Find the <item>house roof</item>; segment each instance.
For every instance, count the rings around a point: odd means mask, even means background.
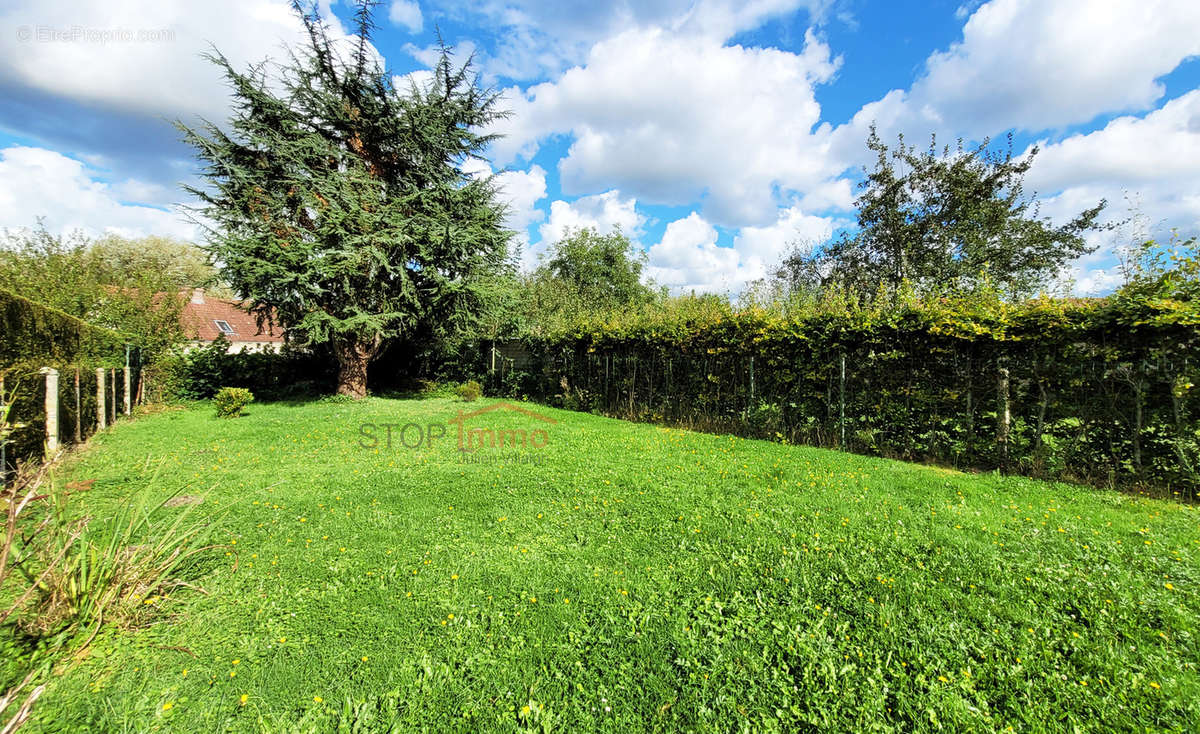
[[[207,297],[198,289],[185,304],[181,319],[189,337],[202,341],[214,341],[223,333],[229,341],[244,342],[284,342],[282,329],[265,324],[261,330],[254,316],[243,309],[241,302],[230,300]],[[232,331],[223,332],[217,323],[219,321],[228,324]]]

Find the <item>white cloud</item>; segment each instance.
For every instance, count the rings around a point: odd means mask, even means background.
[[[546,171],[536,164],[526,171],[506,170],[496,174],[488,162],[474,158],[468,158],[461,167],[464,173],[477,179],[486,179],[494,176],[493,182],[497,188],[497,197],[506,207],[505,226],[514,231],[517,246],[522,250],[522,263],[528,259],[529,247],[528,226],[545,219],[545,212],[536,207],[537,202],[546,198]]]
[[[77,155],[98,166],[170,186],[193,177],[194,161],[170,123],[177,118],[194,124],[198,115],[223,125],[228,118],[230,95],[218,68],[200,55],[216,48],[241,70],[266,58],[283,59],[285,44],[301,43],[305,37],[302,25],[286,0],[211,0],[201,3],[178,0],[126,0],[104,3],[80,3],[67,0],[12,0],[0,8],[0,88],[6,103],[0,107],[0,125],[25,137]],[[335,42],[348,43],[348,37],[325,3],[319,4]],[[173,190],[170,198],[157,203],[166,204],[179,195]]]
[[[388,13],[389,20],[394,24],[408,29],[412,33],[421,32],[423,25],[423,18],[419,3],[415,0],[393,0]]]
[[[33,38],[20,41],[12,31],[0,38],[0,74],[6,81],[76,101],[93,103],[105,107],[170,118],[200,114],[220,120],[227,109],[228,92],[216,67],[199,56],[214,46],[241,68],[268,55],[281,56],[281,42],[302,40],[302,28],[289,5],[281,0],[216,0],[197,4],[182,1],[83,4],[63,1],[17,0],[0,13],[0,25],[6,28],[28,27]],[[164,35],[155,41],[91,42],[84,40],[37,40],[52,30],[68,32],[75,28],[104,30],[163,31]]]
[[[514,116],[499,129],[508,136],[497,143],[495,152],[500,161],[531,155],[548,135],[569,133],[575,138],[559,167],[564,194],[581,194],[617,188],[647,202],[678,205],[702,199],[705,217],[726,226],[763,225],[773,220],[782,196],[825,186],[844,166],[828,156],[827,126],[819,126],[820,111],[812,86],[831,78],[838,66],[828,47],[810,31],[803,53],[724,45],[710,38],[678,36],[659,29],[629,31],[592,47],[586,65],[569,70],[556,82],[537,85],[524,93],[514,88],[505,92]]]
[[[832,219],[805,214],[797,207],[779,210],[777,222],[767,226],[742,228],[735,237],[733,247],[738,254],[747,279],[763,278],[779,263],[791,245],[811,246],[826,241],[832,235],[835,224]]]
[[[928,57],[923,73],[907,91],[895,90],[866,106],[835,134],[838,149],[847,160],[862,160],[867,126],[874,120],[886,138],[903,131],[913,140],[924,140],[930,132],[976,139],[1014,129],[1036,132],[1085,123],[1105,113],[1150,110],[1165,92],[1159,78],[1173,70],[1186,58],[1200,54],[1200,4],[1194,0],[992,0],[973,10],[963,29],[963,39]]]
[[[662,27],[679,36],[704,36],[721,42],[738,33],[759,27],[766,21],[806,9],[814,20],[821,21],[834,4],[833,0],[640,0],[636,2],[565,2],[561,0],[461,0],[443,4],[443,11],[460,22],[483,24],[497,34],[496,48],[481,61],[490,75],[525,81],[555,76],[569,67],[583,62],[594,43],[636,28]]]
[[[0,224],[14,228],[35,226],[37,217],[44,217],[44,224],[51,233],[58,234],[79,230],[90,236],[113,232],[128,237],[153,234],[192,240],[197,236],[196,228],[178,213],[138,204],[124,203],[124,197],[145,190],[145,184],[134,180],[111,184],[96,180],[94,172],[87,169],[83,163],[46,149],[13,145],[0,151]]]
[[[718,231],[698,213],[694,213],[668,224],[660,241],[648,250],[647,276],[659,284],[668,286],[673,292],[729,292],[745,280],[739,277],[738,253],[731,248],[721,247],[717,244]]]
[[[636,198],[623,198],[618,190],[612,190],[601,194],[583,197],[574,201],[556,200],[551,203],[549,218],[539,228],[540,241],[526,248],[522,258],[522,266],[529,270],[537,267],[540,258],[550,246],[564,237],[568,232],[588,228],[594,229],[601,234],[608,234],[618,230],[636,240],[646,219],[636,209]]]
[[[832,233],[835,222],[827,218],[805,214],[798,207],[780,209],[776,221],[768,226],[742,228],[734,237],[732,248],[717,245],[719,236],[715,227],[696,212],[668,224],[661,241],[649,248],[647,275],[658,283],[669,287],[674,292],[740,293],[748,282],[768,276],[792,244],[816,243],[827,239]]]
[[[496,181],[502,199],[509,207],[507,222],[508,226],[523,234],[530,225],[545,218],[545,213],[536,207],[536,203],[547,196],[546,171],[537,164],[526,171],[510,170],[497,174]]]
[[[636,209],[636,199],[632,197],[623,198],[618,190],[611,190],[601,194],[583,197],[571,202],[556,200],[551,205],[549,220],[539,228],[542,240],[549,243],[561,239],[568,230],[592,228],[605,235],[619,229],[629,236],[637,236],[645,219]]]
[[[1136,200],[1141,216],[1149,222],[1151,236],[1161,237],[1166,229],[1175,228],[1186,234],[1200,233],[1200,90],[1194,90],[1141,117],[1127,116],[1114,119],[1104,127],[1091,133],[1073,135],[1059,142],[1043,146],[1027,178],[1027,187],[1055,193],[1044,200],[1043,211],[1060,221],[1106,197],[1110,204],[1109,220],[1127,217],[1124,201],[1127,196]]]

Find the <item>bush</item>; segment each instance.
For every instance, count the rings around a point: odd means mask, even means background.
[[[482,394],[482,388],[479,382],[471,380],[460,385],[456,391],[459,397],[463,400],[469,402],[474,401],[480,398]]]
[[[597,409],[608,415],[864,452],[902,459],[944,461],[960,467],[1024,472],[1038,477],[1121,485],[1196,497],[1200,490],[1200,377],[1195,356],[1200,348],[1200,301],[1164,275],[1144,293],[1123,290],[1105,299],[1040,299],[1015,303],[971,296],[824,311],[815,309],[784,316],[753,308],[712,312],[633,311],[590,320],[521,341],[531,356],[529,396],[582,410],[581,394],[595,396]],[[503,395],[522,394],[502,380]]]
[[[242,387],[250,390],[261,399],[270,400],[322,395],[331,391],[336,383],[336,366],[326,348],[300,349],[286,344],[282,351],[249,351],[229,353],[229,342],[222,336],[210,344],[178,355],[169,361],[163,361],[164,368],[148,376],[147,393],[165,400],[210,400],[221,387]]]
[[[239,416],[245,406],[254,400],[252,392],[244,388],[225,387],[218,391],[213,400],[217,410],[217,417],[231,418]]]

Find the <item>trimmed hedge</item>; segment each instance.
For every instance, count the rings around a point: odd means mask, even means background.
[[[118,332],[94,326],[58,310],[42,305],[6,290],[0,288],[0,370],[10,369],[19,365],[58,366],[85,364],[124,364],[125,348],[130,339]]]
[[[210,344],[162,359],[154,366],[146,381],[150,396],[157,401],[211,399],[224,387],[246,388],[259,398],[270,400],[303,398],[330,392],[336,383],[336,364],[327,349],[299,350],[286,345],[281,352],[255,351],[228,353],[229,342],[222,336]]]
[[[25,427],[13,433],[7,448],[7,460],[9,470],[19,461],[35,461],[41,459],[44,439],[44,378],[38,371],[43,367],[59,368],[60,437],[63,443],[74,442],[77,423],[81,440],[94,431],[96,423],[96,388],[95,367],[124,366],[128,337],[118,332],[94,326],[79,319],[0,288],[0,376],[4,377],[6,398],[16,389],[10,420],[14,423],[24,423]],[[75,372],[78,368],[80,379],[80,411],[75,410]],[[120,382],[117,386],[117,400],[123,399]]]
[[[966,468],[1001,469],[1042,477],[1155,488],[1190,497],[1196,496],[1200,438],[1195,385],[1200,383],[1200,311],[1189,302],[1166,299],[1112,299],[1099,300],[1040,300],[1022,304],[914,303],[889,311],[814,313],[788,320],[763,311],[714,308],[699,313],[615,316],[605,322],[582,323],[553,335],[525,339],[533,366],[503,378],[509,390],[574,409],[914,460],[932,460]]]

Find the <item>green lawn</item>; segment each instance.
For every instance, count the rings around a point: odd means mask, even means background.
[[[204,497],[198,512],[216,518],[224,546],[207,554],[196,579],[208,595],[182,590],[163,601],[158,623],[137,631],[101,634],[84,662],[54,682],[36,708],[30,731],[355,731],[556,729],[569,731],[839,729],[1068,730],[1157,729],[1200,731],[1200,512],[1194,507],[1065,485],[952,471],[811,449],[661,428],[530,406],[557,424],[502,410],[474,418],[468,425],[546,430],[544,448],[474,454],[503,462],[459,464],[453,424],[433,449],[361,448],[362,423],[429,424],[490,402],[371,400],[359,403],[253,404],[242,419],[216,420],[210,406],[149,416],[97,437],[63,478],[98,480],[84,501],[97,514],[140,486]]]

